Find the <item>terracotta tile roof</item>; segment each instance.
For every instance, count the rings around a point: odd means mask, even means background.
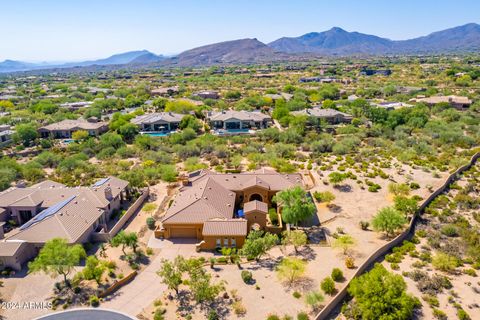
[[[117,197],[128,185],[127,181],[119,179],[115,177],[107,177],[103,184],[93,187],[81,187],[71,188],[48,180],[27,188],[11,188],[0,194],[0,207],[21,206],[35,206],[39,205],[44,208],[49,207],[70,196],[74,196],[87,199],[98,207],[106,207],[111,201],[105,197],[105,189],[110,187],[113,198]]]
[[[203,171],[192,181],[192,187],[197,183],[206,179],[213,179],[223,187],[229,190],[236,191],[241,191],[249,187],[256,185],[260,185],[273,191],[278,191],[302,184],[302,178],[300,174],[280,174],[271,170],[265,170],[263,171],[246,172],[238,174],[221,174],[210,171]]]
[[[256,200],[254,200],[244,204],[244,212],[245,214],[253,211],[258,211],[266,213],[268,212],[268,207],[267,203]]]
[[[201,223],[213,218],[232,218],[234,209],[235,199],[235,194],[223,187],[215,181],[210,179],[205,179],[194,186],[178,194],[173,205],[168,209],[165,217],[161,223]]]
[[[202,232],[203,236],[247,236],[247,220],[243,219],[213,219],[211,220],[205,221]]]
[[[226,121],[231,119],[235,119],[243,121],[262,121],[271,119],[271,117],[267,115],[257,111],[256,112],[241,110],[243,111],[225,110],[227,111],[215,112],[207,116],[210,121]]]
[[[302,178],[300,174],[280,174],[271,170],[258,170],[258,171],[235,174],[220,174],[209,171],[201,171],[197,172],[190,178],[191,186],[182,187],[173,204],[167,211],[166,215],[161,223],[195,223],[200,224],[213,218],[225,218],[229,219],[233,217],[236,193],[236,191],[242,191],[253,186],[259,186],[272,191],[278,191],[302,184]]]
[[[67,130],[96,130],[105,127],[105,128],[109,125],[105,122],[91,122],[81,119],[75,120],[71,120],[67,119],[62,121],[45,126],[39,129],[44,131]]]
[[[163,112],[159,113],[151,113],[138,116],[135,118],[131,120],[131,122],[138,125],[143,124],[151,124],[159,122],[179,122],[183,119],[184,115],[170,112]]]
[[[352,116],[346,113],[341,112],[337,110],[331,109],[324,109],[316,107],[314,107],[314,108],[291,112],[291,114],[296,115],[305,115],[313,117],[324,118],[329,118],[337,116],[341,116],[345,118],[352,118]]]

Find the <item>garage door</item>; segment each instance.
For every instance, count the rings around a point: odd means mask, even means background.
[[[181,228],[172,228],[171,231],[171,237],[174,238],[196,238],[196,229],[194,228],[183,227]]]

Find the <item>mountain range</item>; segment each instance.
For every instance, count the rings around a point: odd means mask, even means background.
[[[371,35],[355,32],[348,32],[340,28],[336,27],[324,32],[313,32],[297,37],[284,37],[267,44],[277,51],[288,53],[313,53],[325,55],[356,55],[360,54],[373,55],[396,54],[442,53],[466,51],[474,51],[480,49],[480,25],[472,23],[432,33],[426,36],[407,40],[396,41]]]
[[[349,32],[338,27],[322,32],[311,32],[298,37],[283,37],[267,44],[262,43],[256,39],[243,39],[216,43],[188,50],[172,57],[167,57],[144,50],[116,54],[104,59],[90,61],[72,62],[61,64],[33,63],[11,60],[0,61],[0,73],[46,69],[59,69],[98,66],[126,66],[130,67],[141,66],[201,66],[225,64],[245,64],[292,60],[306,58],[313,56],[341,56],[416,54],[474,52],[480,50],[480,25],[473,23],[464,25],[432,33],[426,36],[405,40],[394,40],[356,32]]]

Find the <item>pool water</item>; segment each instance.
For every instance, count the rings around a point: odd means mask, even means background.
[[[145,132],[141,134],[148,135],[154,137],[161,137],[168,136],[169,134],[169,133],[153,132]]]

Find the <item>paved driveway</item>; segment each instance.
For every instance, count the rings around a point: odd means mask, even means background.
[[[199,254],[195,252],[195,244],[197,241],[193,239],[180,239],[173,241],[156,239],[152,236],[150,240],[148,246],[154,248],[160,248],[160,252],[143,271],[138,274],[135,279],[112,295],[106,298],[101,307],[119,311],[134,316],[136,316],[149,306],[154,300],[160,297],[167,287],[160,282],[160,277],[155,273],[161,268],[161,259],[173,259],[178,255],[182,255],[185,257],[198,256]]]

